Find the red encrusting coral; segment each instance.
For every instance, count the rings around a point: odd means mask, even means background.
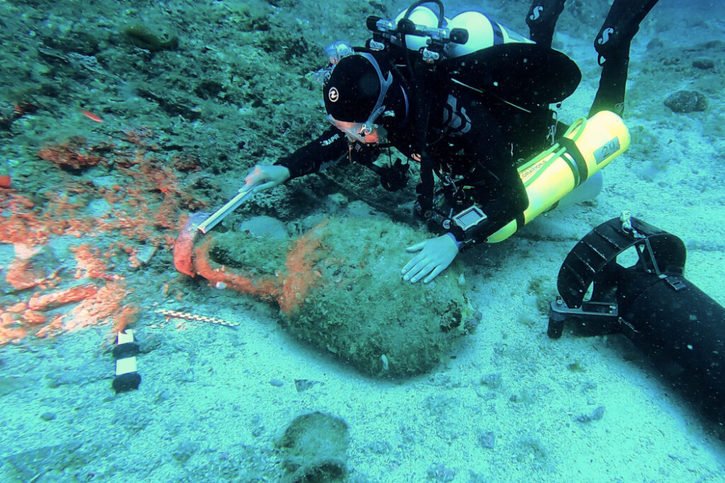
[[[38,157],[51,162],[61,167],[74,169],[78,170],[98,165],[104,158],[94,154],[94,148],[85,149],[86,142],[85,138],[78,136],[71,138],[64,142],[59,144],[46,146],[38,151]]]
[[[320,245],[320,241],[317,230],[322,225],[318,226],[298,239],[287,255],[285,264],[286,268],[286,275],[278,302],[282,311],[288,314],[294,311],[305,299],[309,290],[314,284],[319,275],[314,269],[314,264],[316,260],[316,252]]]
[[[211,261],[209,254],[209,250],[212,239],[208,238],[194,249],[193,256],[193,263],[194,273],[215,284],[223,284],[227,287],[237,291],[259,297],[266,300],[277,300],[281,293],[281,287],[279,281],[275,278],[266,277],[255,280],[246,275],[229,270],[226,266],[218,265]]]
[[[52,336],[103,323],[107,321],[116,320],[116,326],[124,327],[133,322],[137,309],[134,305],[122,304],[128,293],[122,282],[116,281],[100,286],[86,284],[43,294],[37,293],[31,296],[28,302],[20,302],[4,310],[0,316],[0,345],[20,341],[30,333],[38,337]],[[64,308],[73,304],[77,304],[61,313],[50,314],[55,309]],[[53,318],[48,322],[49,317]]]
[[[108,273],[108,269],[105,262],[101,259],[99,249],[87,244],[83,244],[70,249],[75,254],[76,262],[75,279],[84,278],[111,280],[115,280],[119,276]]]
[[[19,342],[30,335],[41,337],[52,336],[86,327],[113,322],[115,331],[124,328],[136,320],[139,308],[126,302],[130,291],[126,286],[126,276],[118,270],[117,258],[127,256],[130,262],[120,267],[140,268],[137,252],[142,245],[151,245],[155,248],[172,247],[174,233],[183,214],[190,206],[202,206],[187,189],[183,189],[175,171],[151,153],[160,150],[150,144],[151,131],[138,130],[128,133],[127,140],[133,144],[130,150],[105,143],[90,145],[80,136],[40,149],[38,156],[56,166],[69,169],[56,171],[60,180],[39,191],[22,193],[22,183],[14,183],[14,189],[3,190],[0,200],[0,243],[13,244],[16,256],[4,269],[4,279],[22,300],[8,307],[0,307],[0,345]],[[67,259],[58,267],[46,267],[53,256],[44,252],[46,245],[58,236],[82,238],[83,243],[69,247],[74,259],[74,270]],[[96,183],[82,177],[79,171],[96,165],[118,179],[117,184]],[[108,202],[107,209],[97,214],[87,209],[91,202],[104,199]],[[113,241],[109,243],[107,235],[112,235]]]
[[[124,305],[120,310],[114,317],[115,321],[113,328],[114,333],[122,332],[135,323],[138,317],[139,309],[136,305]]]
[[[84,284],[44,294],[36,293],[32,295],[28,301],[27,306],[30,310],[39,311],[43,311],[51,309],[71,303],[78,302],[95,295],[99,290],[97,286],[89,284]]]
[[[209,252],[213,239],[213,235],[207,235],[203,241],[194,247],[194,235],[189,230],[189,223],[182,229],[174,247],[174,259],[177,270],[188,276],[200,276],[217,286],[221,284],[226,287],[240,292],[276,302],[285,314],[293,313],[304,301],[309,291],[315,284],[321,275],[315,269],[315,264],[318,258],[321,245],[319,229],[326,223],[322,222],[304,235],[296,240],[286,256],[285,269],[280,271],[276,277],[263,277],[255,279],[243,273],[212,261]]]
[[[33,246],[22,243],[14,243],[15,259],[7,266],[6,277],[6,282],[16,290],[20,291],[40,286],[48,286],[52,284],[55,274],[47,274],[40,269],[34,266],[32,262],[32,257],[41,251],[41,247]]]
[[[197,234],[197,224],[201,221],[202,215],[197,213],[185,220],[174,244],[173,256],[173,260],[176,270],[185,275],[194,277],[195,273],[192,258],[194,241]]]

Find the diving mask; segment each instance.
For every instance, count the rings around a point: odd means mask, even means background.
[[[374,119],[378,117],[379,113],[373,117],[371,114],[372,121],[369,120],[363,123],[355,122],[340,121],[329,115],[326,117],[328,121],[343,133],[344,133],[349,140],[359,142],[365,144],[376,144],[380,141],[378,132],[374,123]]]

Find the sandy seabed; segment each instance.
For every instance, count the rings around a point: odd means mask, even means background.
[[[170,269],[139,271],[129,276],[129,284],[149,284],[147,292],[137,288],[140,311],[135,326],[142,349],[137,361],[143,380],[139,390],[117,395],[111,390],[113,360],[108,351],[108,327],[93,327],[49,339],[33,339],[0,347],[0,480],[15,481],[275,481],[285,477],[275,443],[295,416],[317,410],[342,418],[349,425],[348,481],[412,482],[417,481],[723,481],[725,458],[724,444],[713,435],[712,422],[701,418],[621,336],[583,338],[567,333],[558,341],[546,337],[547,316],[538,309],[543,295],[555,295],[555,277],[566,254],[592,227],[626,211],[683,239],[688,249],[687,278],[721,304],[725,303],[725,222],[723,162],[723,16],[695,6],[686,7],[662,0],[644,24],[633,46],[626,118],[633,135],[632,149],[605,169],[605,189],[595,202],[547,213],[507,242],[461,255],[470,297],[484,319],[456,353],[429,374],[402,381],[370,380],[291,338],[278,325],[274,309],[238,295],[184,280]],[[571,55],[581,65],[584,83],[559,113],[563,119],[574,119],[586,111],[595,91],[598,70],[590,42],[599,24],[593,19],[586,29],[556,33],[555,47]],[[175,307],[240,323],[237,328],[161,318],[152,308],[166,305],[164,285],[185,298],[170,301]],[[710,103],[705,112],[673,113],[662,101],[677,90],[699,90]],[[693,59],[712,59],[712,69],[692,68]],[[13,256],[3,250],[5,268]],[[520,27],[522,14],[509,22]]]

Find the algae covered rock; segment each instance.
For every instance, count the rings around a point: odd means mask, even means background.
[[[701,112],[706,110],[708,105],[707,98],[702,93],[695,91],[681,90],[672,94],[665,99],[664,104],[671,110],[676,113],[682,113]]]
[[[404,248],[432,236],[428,233],[382,219],[330,218],[297,238],[287,241],[258,238],[242,233],[229,233],[212,238],[207,247],[209,263],[197,273],[214,282],[222,282],[229,287],[275,300],[280,306],[283,325],[296,337],[336,356],[366,374],[385,377],[398,377],[419,374],[429,370],[450,353],[454,345],[466,331],[466,327],[474,312],[466,299],[455,264],[429,284],[403,282],[399,271],[412,257]],[[206,258],[202,253],[196,253],[197,261]]]
[[[347,471],[346,464],[349,441],[348,424],[340,418],[319,412],[314,412],[299,416],[292,421],[276,445],[282,454],[282,463],[288,474],[287,481],[298,482],[323,482],[343,481]]]
[[[163,30],[156,26],[152,28],[142,24],[134,24],[124,27],[123,32],[127,39],[135,46],[155,53],[165,50],[175,50],[179,45],[179,39],[173,32]]]

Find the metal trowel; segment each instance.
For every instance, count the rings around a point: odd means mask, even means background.
[[[211,230],[227,216],[248,199],[254,193],[256,186],[252,186],[250,187],[242,187],[236,196],[231,199],[218,210],[207,218],[197,226],[197,230],[204,234],[208,233]]]
[[[206,234],[251,196],[257,187],[255,186],[241,188],[236,196],[230,200],[218,210],[209,216],[204,212],[195,213],[190,216],[174,242],[173,255],[174,266],[179,272],[192,277],[196,275],[196,270],[194,266],[193,257],[194,246],[196,238],[199,233]],[[197,224],[197,220],[204,220]]]

